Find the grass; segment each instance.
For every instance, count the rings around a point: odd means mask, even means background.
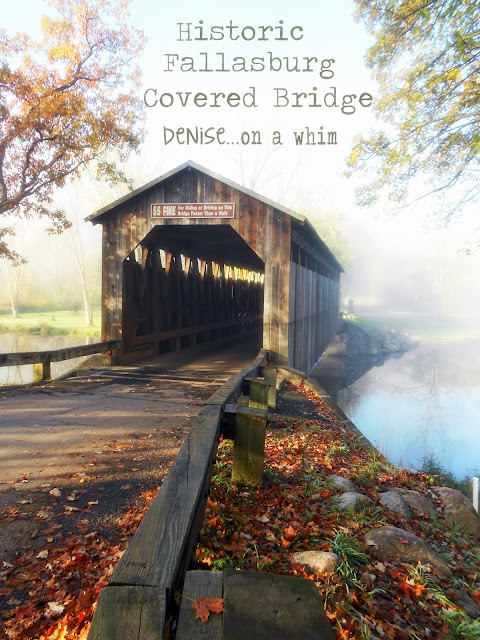
[[[345,581],[348,586],[355,586],[361,589],[363,588],[358,577],[357,570],[364,568],[369,562],[369,558],[361,549],[359,542],[343,530],[338,530],[332,538],[328,540],[331,552],[337,554],[340,559],[340,563],[337,568],[337,572]]]
[[[75,312],[68,310],[46,310],[41,312],[37,311],[33,312],[21,312],[19,316],[14,318],[9,313],[4,313],[0,314],[0,332],[23,333],[46,336],[51,335],[69,335],[100,336],[100,313],[97,309],[94,318],[94,325],[89,327],[85,327],[85,318],[83,312]]]
[[[440,462],[434,457],[427,457],[423,459],[420,470],[428,476],[432,484],[434,484],[459,490],[463,492],[470,500],[472,496],[472,485],[471,480],[468,476],[463,479],[458,478],[444,468]]]

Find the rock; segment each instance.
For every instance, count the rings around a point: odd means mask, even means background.
[[[346,492],[340,496],[338,501],[340,510],[344,510],[351,509],[356,512],[369,511],[375,509],[375,505],[373,501],[368,497],[360,493],[354,492]]]
[[[466,592],[457,589],[453,589],[453,600],[456,605],[460,607],[471,617],[475,619],[480,617],[480,608],[470,597]]]
[[[355,484],[349,479],[345,477],[341,476],[331,476],[329,479],[336,488],[348,492],[358,493],[360,491]]]
[[[321,551],[312,550],[308,551],[296,552],[292,554],[292,557],[295,562],[309,568],[316,573],[320,574],[325,573],[330,574],[334,573],[341,560],[338,555],[334,553]]]
[[[418,515],[432,517],[432,518],[436,516],[436,512],[434,507],[430,501],[418,491],[400,488],[392,488],[389,490],[400,494],[409,507]]]
[[[365,539],[368,551],[373,554],[382,559],[391,556],[398,557],[401,561],[415,565],[420,561],[423,564],[429,564],[440,576],[447,576],[449,573],[449,568],[445,561],[435,552],[431,549],[419,538],[413,534],[397,527],[389,526],[382,527],[373,529],[365,535]]]
[[[444,508],[444,517],[460,527],[463,532],[469,534],[476,540],[480,540],[480,520],[471,503],[467,497],[461,492],[452,488],[435,486],[433,489],[438,496]]]
[[[412,518],[412,512],[409,506],[405,500],[400,493],[393,491],[387,491],[379,494],[379,499],[382,504],[383,505],[398,514],[408,523],[410,523]]]

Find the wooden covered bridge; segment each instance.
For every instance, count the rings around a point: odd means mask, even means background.
[[[122,340],[121,362],[148,357],[239,332],[263,328],[263,347],[271,353],[271,361],[305,371],[311,369],[337,330],[341,266],[306,218],[194,163],[189,161],[98,211],[86,219],[103,225],[102,340]]]

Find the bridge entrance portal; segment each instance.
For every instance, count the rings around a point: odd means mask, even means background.
[[[123,262],[123,313],[122,352],[134,357],[137,352],[163,353],[261,328],[263,320],[264,263],[230,225],[211,226],[156,225]]]

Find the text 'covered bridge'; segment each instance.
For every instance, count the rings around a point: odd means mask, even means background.
[[[263,331],[263,347],[270,351],[273,362],[309,371],[337,330],[339,310],[339,289],[341,266],[305,217],[252,192],[190,161],[96,212],[87,219],[103,225],[102,340],[122,340],[122,361],[138,359],[261,327]]]

